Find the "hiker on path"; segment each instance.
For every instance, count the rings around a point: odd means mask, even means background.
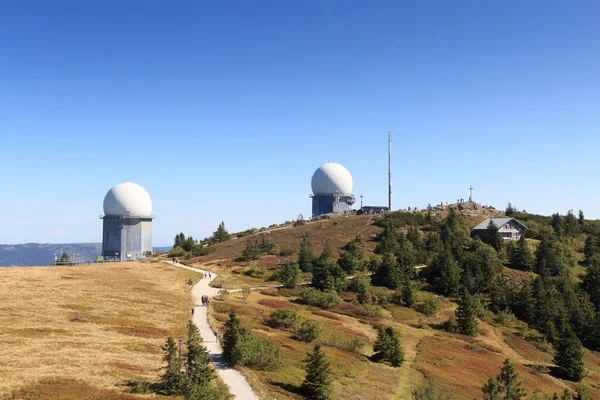
[[[209,270],[209,274],[208,272],[209,275],[209,278],[211,278],[211,272]]]
[[[219,336],[219,331],[218,328],[215,332],[215,336],[216,342],[218,342]]]
[[[192,317],[194,315],[194,311],[195,311],[193,307],[191,310]]]

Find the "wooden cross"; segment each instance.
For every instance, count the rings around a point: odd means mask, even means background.
[[[472,202],[472,192],[474,189],[471,184],[470,187],[467,189],[470,191],[469,202]]]

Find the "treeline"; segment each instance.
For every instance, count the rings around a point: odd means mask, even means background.
[[[177,234],[174,239],[173,247],[167,256],[171,257],[182,257],[186,259],[206,255],[212,253],[217,249],[211,245],[229,240],[231,236],[225,228],[224,222],[221,223],[211,237],[199,241],[193,238],[191,235],[186,237],[184,233]]]

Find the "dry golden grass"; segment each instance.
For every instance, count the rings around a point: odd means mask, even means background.
[[[0,377],[0,394],[10,392],[22,386],[36,387],[51,391],[59,387],[68,394],[70,381],[77,387],[89,385],[95,388],[113,389],[129,380],[156,381],[161,367],[161,347],[167,335],[178,335],[188,319],[190,310],[189,288],[184,284],[189,278],[197,282],[198,274],[161,263],[126,263],[68,267],[0,268]],[[113,398],[111,394],[106,394],[105,398]]]

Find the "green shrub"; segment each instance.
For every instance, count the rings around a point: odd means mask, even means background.
[[[294,338],[300,341],[309,342],[309,343],[319,338],[324,329],[321,326],[318,322],[311,320],[303,321],[301,325],[297,327],[294,333]]]
[[[351,339],[347,339],[341,336],[333,335],[328,338],[320,341],[321,343],[327,346],[336,348],[346,352],[356,354],[360,354],[360,350],[364,347],[364,343],[355,337]]]
[[[280,249],[279,256],[283,257],[288,256],[290,256],[296,253],[296,249],[286,248]]]
[[[300,293],[299,298],[305,303],[309,305],[316,306],[325,309],[333,307],[341,303],[342,299],[338,296],[336,292],[332,290],[328,291],[320,291],[314,288],[304,288]]]
[[[425,300],[425,302],[419,305],[418,310],[419,311],[426,315],[430,317],[435,315],[440,310],[441,306],[441,301],[436,297],[430,297]]]
[[[168,257],[181,257],[185,255],[186,253],[186,251],[182,248],[178,246],[176,246],[172,248],[168,254]]]
[[[242,347],[242,359],[240,364],[256,370],[273,370],[278,366],[281,355],[281,350],[279,346],[270,341],[261,341],[247,328],[242,328],[243,332]]]
[[[242,259],[248,261],[257,260],[260,258],[261,254],[261,247],[257,239],[254,240],[248,240],[246,247],[243,251],[242,254]]]
[[[452,315],[443,325],[443,329],[450,333],[457,333],[458,331],[458,324],[456,319],[454,315]]]
[[[276,310],[271,313],[269,319],[266,321],[267,325],[273,328],[290,328],[294,327],[297,323],[299,318],[295,310],[285,308],[281,308]]]
[[[250,269],[244,272],[245,275],[255,278],[259,278],[263,276],[265,272],[264,271],[257,268],[256,265],[252,265]]]
[[[146,394],[151,392],[150,383],[148,382],[136,382],[131,386],[130,393],[137,394]]]
[[[197,257],[207,255],[215,252],[216,250],[217,249],[213,246],[209,246],[211,245],[206,246],[199,244],[197,244],[193,246],[192,251],[191,251],[194,257]]]

